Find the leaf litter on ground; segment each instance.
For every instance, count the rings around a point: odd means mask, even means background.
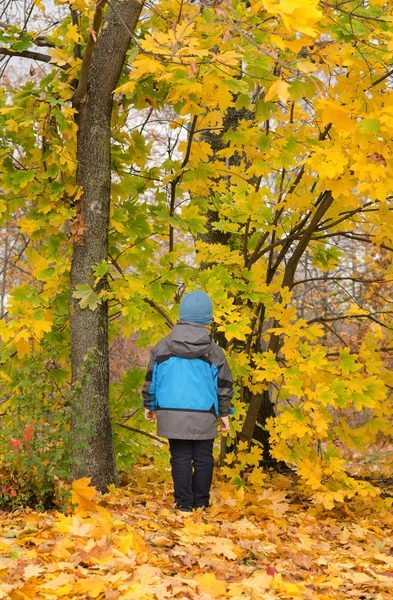
[[[166,472],[141,465],[133,469],[132,478],[124,488],[111,488],[106,495],[97,495],[87,478],[74,482],[72,493],[73,510],[66,514],[55,512],[40,513],[28,508],[0,514],[0,599],[22,600],[37,599],[159,600],[180,599],[269,600],[275,598],[317,600],[338,599],[381,600],[393,597],[393,516],[387,504],[361,501],[344,504],[330,511],[324,511],[305,500],[297,493],[295,483],[282,475],[272,475],[259,491],[238,488],[216,477],[212,492],[212,504],[206,512],[182,513],[173,509],[172,489]]]

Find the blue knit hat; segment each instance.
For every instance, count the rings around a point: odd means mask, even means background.
[[[210,324],[212,321],[212,302],[208,294],[200,290],[196,290],[184,295],[180,304],[180,320],[194,322],[200,324]]]

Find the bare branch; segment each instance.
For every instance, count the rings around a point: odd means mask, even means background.
[[[167,443],[165,441],[150,433],[133,427],[131,427],[122,423],[117,423],[118,426],[125,429],[129,430],[148,437],[162,444],[163,444]]]
[[[385,19],[384,19],[367,15],[363,15],[352,11],[351,12],[341,8],[341,6],[337,4],[332,4],[326,3],[325,6],[332,8],[351,17],[357,18],[360,19],[381,22],[386,24],[389,22]]]
[[[52,48],[56,47],[56,45],[45,37],[45,36],[40,35],[36,37],[32,40],[33,44],[39,47],[48,47]]]
[[[385,73],[385,74],[380,77],[370,85],[367,89],[371,89],[371,88],[376,86],[381,83],[393,74],[393,69],[390,70]]]
[[[294,282],[292,287],[299,285],[317,281],[331,281],[335,282],[344,281],[353,281],[361,284],[370,285],[377,283],[389,283],[393,282],[393,279],[364,279],[357,277],[349,277],[351,276],[343,277],[338,277],[334,276],[330,277],[326,277],[320,276],[322,277],[312,277]]]
[[[362,313],[356,314],[340,315],[333,317],[316,317],[306,322],[308,325],[312,324],[316,322],[324,323],[328,323],[342,320],[353,319],[369,319],[383,327],[389,329],[393,328],[379,319],[378,319],[373,315],[389,315],[393,314],[393,311],[382,311],[377,313]]]
[[[38,52],[26,50],[24,51],[16,51],[6,48],[0,48],[0,55],[12,57],[20,57],[38,61],[41,62],[48,63],[52,60],[51,56]],[[70,67],[69,63],[58,67],[64,70],[68,70]]]
[[[187,164],[190,157],[192,144],[196,127],[197,120],[197,116],[194,115],[191,125],[189,133],[188,141],[186,151],[181,167],[180,173],[178,173],[171,183],[171,196],[170,203],[169,216],[172,217],[175,209],[176,191],[177,186],[183,174],[183,169]],[[169,224],[169,252],[172,252],[174,247],[174,229],[172,224]]]

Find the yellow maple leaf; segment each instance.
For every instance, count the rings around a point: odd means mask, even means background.
[[[47,52],[51,57],[50,63],[56,64],[59,66],[63,66],[67,64],[68,62],[68,57],[65,53],[64,51],[59,48],[48,48]]]
[[[102,523],[103,529],[109,529],[112,522],[111,514],[104,508],[93,502],[92,500],[96,495],[96,489],[89,485],[91,478],[80,478],[82,479],[72,481],[72,503],[78,507],[78,512],[84,515],[86,511],[98,513],[103,517]]]
[[[34,337],[38,341],[42,339],[44,333],[51,331],[52,327],[52,322],[47,320],[33,320],[31,323],[31,327],[33,331]]]
[[[76,24],[68,24],[67,27],[66,37],[77,43],[80,41],[80,35],[78,32],[78,28]]]
[[[230,560],[238,560],[241,551],[231,540],[224,538],[219,538],[212,536],[205,536],[204,541],[208,543],[208,548],[211,553],[215,555],[222,555],[226,558]]]
[[[37,577],[43,573],[44,569],[42,566],[34,564],[29,564],[28,566],[24,568],[23,575],[23,576],[25,580],[29,579],[33,577]]]
[[[160,568],[147,564],[145,564],[140,566],[136,569],[135,578],[145,585],[149,585],[159,583],[163,575],[163,574]]]
[[[260,571],[255,573],[254,573],[252,577],[243,580],[241,583],[244,588],[248,590],[252,590],[255,594],[260,593],[270,588],[273,578],[272,576],[267,574],[266,571]]]
[[[213,597],[217,597],[226,594],[226,585],[224,581],[217,579],[214,573],[205,573],[197,578],[198,584],[201,588]]]
[[[137,554],[146,553],[148,550],[143,538],[139,534],[132,532],[127,535],[118,537],[119,542],[118,547],[119,551],[128,556],[130,552]]]
[[[9,131],[13,131],[18,132],[19,128],[19,126],[18,122],[13,119],[10,119],[6,121],[6,129]]]
[[[354,129],[354,124],[350,117],[348,111],[342,106],[335,102],[328,100],[319,101],[322,109],[322,120],[325,125],[332,123],[339,130],[350,131]]]
[[[310,36],[315,37],[318,33],[315,27],[317,23],[321,20],[323,14],[318,8],[319,0],[282,0],[278,3],[268,0],[263,0],[264,7],[268,12],[279,15],[286,28],[290,31],[298,31]]]
[[[15,342],[15,345],[17,349],[17,354],[20,359],[24,358],[24,356],[29,355],[31,352],[31,346],[29,342],[22,338]]]
[[[206,532],[211,530],[212,526],[206,524],[202,522],[198,523],[190,519],[184,519],[184,532],[193,537],[196,536],[203,536]]]
[[[72,502],[82,507],[87,500],[88,504],[96,495],[96,489],[92,486],[90,486],[91,478],[81,478],[72,482]]]
[[[273,100],[277,96],[282,102],[286,103],[290,98],[290,94],[288,90],[290,85],[281,79],[277,79],[269,89],[265,96],[265,101]]]
[[[79,579],[75,584],[74,590],[76,594],[85,595],[93,598],[97,598],[105,589],[109,582],[102,577],[96,575],[83,579]]]

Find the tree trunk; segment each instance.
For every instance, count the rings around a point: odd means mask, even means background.
[[[94,277],[91,267],[107,258],[110,203],[111,168],[110,145],[111,131],[110,127],[113,99],[113,91],[116,87],[124,62],[132,33],[138,21],[142,6],[137,0],[112,0],[92,55],[88,67],[86,92],[73,101],[78,111],[76,120],[79,127],[77,137],[77,182],[83,189],[77,218],[80,225],[84,224],[86,228],[82,236],[75,236],[71,272],[71,289],[70,312],[72,381],[73,387],[72,426],[72,478],[91,477],[93,484],[101,491],[105,491],[109,484],[118,482],[113,445],[109,401],[108,306],[104,301],[93,311],[88,308],[81,309],[79,301],[72,296],[77,284],[87,284],[93,288]],[[103,281],[96,289],[97,293],[106,285]]]

